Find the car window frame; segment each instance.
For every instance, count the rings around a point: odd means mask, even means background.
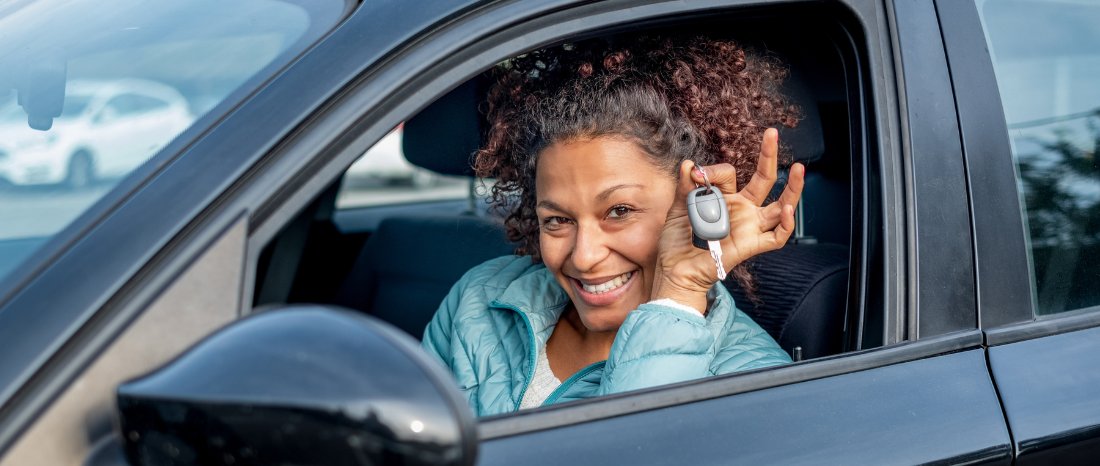
[[[346,134],[356,135],[357,141],[336,153],[336,148],[328,149],[330,160],[310,174],[299,173],[293,183],[276,188],[279,194],[268,199],[253,215],[253,227],[249,250],[251,267],[256,264],[263,248],[281,232],[282,228],[334,181],[333,173],[342,174],[345,169],[397,124],[414,114],[433,100],[423,97],[438,95],[483,71],[482,65],[473,64],[464,56],[453,57],[448,70],[439,76],[430,78],[431,83],[423,84],[429,77],[420,76],[398,85],[388,83],[376,90],[370,100],[377,102],[387,100],[391,102],[375,104],[398,116],[388,115],[371,117],[369,112],[361,110],[371,106],[366,97],[348,97],[349,101],[358,100],[357,104],[349,104],[360,111],[345,113],[345,118],[357,121],[355,129],[347,130]],[[668,21],[678,15],[686,15],[694,11],[706,11],[710,14],[719,9],[746,11],[744,4],[751,4],[759,9],[759,3],[745,0],[721,1],[706,0],[699,5],[688,5],[681,8],[669,7],[664,1],[630,1],[631,4],[660,6],[656,12],[626,12],[625,17],[646,18],[650,15],[662,21]],[[886,345],[906,340],[903,327],[894,332],[895,322],[908,320],[904,297],[906,284],[899,281],[876,291],[888,302],[888,323],[884,324]],[[890,160],[882,161],[880,154],[890,151],[897,153],[897,148],[885,149],[880,145],[896,145],[897,122],[892,121],[888,124],[881,124],[884,128],[881,132],[889,134],[881,139],[852,150],[865,150],[864,158],[873,158],[875,164],[897,164]],[[887,253],[885,269],[904,275],[903,268],[906,259],[904,253]],[[889,231],[885,236],[898,237],[906,233],[900,229],[892,230],[905,221],[901,219],[890,219],[882,222],[882,228]],[[629,21],[620,19],[622,24],[616,26],[585,24],[585,28],[592,31],[599,30],[599,34],[588,33],[594,35],[613,33],[613,27],[630,28]],[[859,308],[867,298],[861,295],[867,291],[867,285],[863,285],[849,298],[850,307]],[[891,188],[878,188],[882,193],[886,189],[894,189],[886,203],[899,203],[904,198],[899,190],[901,183],[890,183]],[[867,280],[861,261],[866,254],[862,251],[853,254],[853,268],[858,270],[862,280]],[[513,39],[529,45],[512,46],[517,53],[537,47],[530,36]],[[855,239],[866,235],[861,231],[853,235],[853,249],[860,248],[866,250],[869,246]],[[895,165],[886,170],[892,178],[900,177],[900,167]],[[896,210],[882,205],[883,216],[893,216]],[[853,128],[853,132],[860,131],[860,137],[877,132]],[[296,157],[305,159],[316,154],[314,149],[310,156],[304,152]],[[576,37],[577,34],[553,33],[562,37]],[[470,50],[480,45],[469,46],[461,53],[472,54]],[[620,12],[628,8],[611,7],[611,12]],[[424,89],[418,86],[433,86],[441,90]],[[863,119],[878,118],[874,114],[865,115]],[[387,90],[393,94],[382,99],[378,95],[386,95]],[[538,18],[544,21],[556,21],[552,19]],[[366,92],[361,90],[355,90],[348,93]],[[404,73],[415,73],[409,69]],[[318,140],[313,144],[324,144]],[[409,65],[401,62],[400,67]],[[857,123],[866,126],[868,122]],[[360,84],[364,89],[368,84]],[[511,56],[506,53],[499,56]],[[516,4],[525,3],[517,0]],[[388,72],[383,69],[379,73]],[[866,96],[860,99],[870,99]]]
[[[603,34],[641,22],[648,25],[671,18],[684,19],[703,12],[714,14],[715,10],[745,12],[747,3],[759,8],[759,2],[737,1],[705,1],[690,3],[631,1],[579,6],[569,9],[550,3],[523,9],[524,0],[491,5],[429,35],[365,76],[339,103],[333,103],[329,115],[317,115],[318,120],[354,121],[335,132],[353,141],[335,146],[324,146],[336,137],[302,133],[284,144],[285,152],[271,157],[312,161],[293,175],[254,213],[248,265],[252,274],[262,249],[279,234],[280,230],[363,153],[392,128],[453,87],[503,58],[555,42],[535,34],[554,27],[558,40]],[[486,419],[482,435],[512,435],[622,414],[632,409],[653,409],[868,369],[981,346],[982,334],[975,328],[908,342],[903,327],[890,334],[885,346],[775,368],[726,375],[618,395],[568,403]],[[861,133],[879,136],[873,143],[878,154],[900,154],[897,120],[894,81],[875,82],[874,120],[866,124],[875,129]],[[890,244],[903,249],[906,221],[885,206],[903,202],[897,157],[882,155],[877,158],[889,180],[883,210]],[[905,280],[899,279],[886,285],[884,311],[908,322]],[[494,27],[508,31],[523,30],[509,41],[490,45]],[[903,269],[910,257],[897,248],[890,265]],[[892,77],[893,62],[873,72]],[[494,60],[473,61],[477,55],[494,54]],[[868,5],[884,24],[885,12]],[[544,9],[558,12],[540,16],[534,15]],[[431,67],[446,68],[432,74]],[[873,74],[869,66],[864,74]],[[246,281],[246,290],[254,282]]]

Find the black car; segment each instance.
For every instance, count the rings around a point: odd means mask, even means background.
[[[1100,4],[1077,0],[602,0],[423,0],[419,2],[332,0],[111,0],[10,0],[0,4],[0,465],[81,464],[1005,464],[1094,463],[1100,452],[1100,232]],[[780,134],[808,171],[796,236],[786,247],[753,260],[764,300],[752,301],[728,281],[739,303],[797,362],[789,364],[474,420],[449,375],[415,345],[442,297],[467,268],[513,250],[484,199],[493,180],[472,179],[469,158],[483,134],[484,72],[503,60],[543,47],[640,31],[724,36],[781,60],[790,70],[782,91],[803,109],[803,123]],[[441,175],[424,184],[348,167],[399,142],[409,175],[424,168]],[[169,106],[187,127],[165,130]]]

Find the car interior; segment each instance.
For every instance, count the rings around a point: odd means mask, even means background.
[[[467,270],[489,259],[513,253],[516,246],[506,239],[499,215],[487,211],[485,180],[473,179],[470,161],[484,135],[486,123],[481,104],[489,84],[485,73],[460,84],[403,123],[403,155],[411,164],[448,177],[463,177],[470,188],[465,198],[356,207],[337,207],[344,179],[336,181],[293,220],[263,249],[257,264],[252,304],[307,302],[335,304],[376,316],[418,339],[447,292]],[[853,233],[863,229],[862,199],[854,198],[864,191],[853,184],[853,161],[865,156],[852,148],[851,87],[856,79],[845,65],[842,47],[813,18],[763,15],[709,20],[651,29],[656,33],[694,33],[733,39],[759,54],[774,56],[789,66],[789,76],[780,89],[803,113],[797,128],[780,128],[780,139],[789,147],[792,160],[807,164],[806,184],[800,208],[800,228],[784,248],[755,257],[750,264],[758,288],[752,300],[730,275],[724,282],[735,297],[738,307],[750,315],[790,354],[799,346],[803,359],[819,358],[867,347],[851,335],[866,323],[852,302],[850,288],[862,286],[848,274],[864,258],[852,253]],[[772,197],[781,191],[785,176],[782,172]]]

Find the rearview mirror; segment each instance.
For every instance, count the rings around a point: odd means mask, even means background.
[[[28,116],[28,124],[32,129],[47,131],[52,127],[53,119],[60,116],[63,110],[66,85],[67,69],[67,63],[61,52],[43,53],[29,64],[25,81],[18,91],[18,101]]]
[[[142,378],[121,385],[118,390],[119,424],[126,456],[131,465],[294,464],[353,465],[371,464],[442,465],[473,465],[477,450],[476,427],[470,410],[448,372],[419,349],[415,341],[375,318],[348,310],[318,305],[295,305],[260,313],[236,322],[204,340],[171,363]]]

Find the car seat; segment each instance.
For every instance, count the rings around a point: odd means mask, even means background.
[[[365,243],[349,274],[335,295],[334,303],[374,315],[419,338],[445,296],[467,270],[487,260],[513,253],[516,245],[506,240],[500,220],[471,213],[457,215],[396,216],[385,219]],[[480,131],[477,110],[477,82],[471,81],[452,91],[406,122],[404,126],[403,150],[407,159],[414,164],[442,174],[461,176],[473,175],[468,157],[478,148]]]
[[[750,260],[749,265],[757,289],[751,297],[731,274],[724,282],[738,306],[766,331],[791,355],[795,347],[801,347],[804,360],[840,353],[843,349],[844,322],[848,291],[849,249],[841,245],[821,243],[817,244],[787,244],[784,248],[759,255]]]
[[[490,220],[469,215],[445,216],[396,217],[383,220],[378,229],[366,242],[348,276],[334,298],[334,303],[369,313],[390,323],[418,338],[451,288],[467,270],[489,259],[513,253],[514,245],[505,240],[502,229]]]

